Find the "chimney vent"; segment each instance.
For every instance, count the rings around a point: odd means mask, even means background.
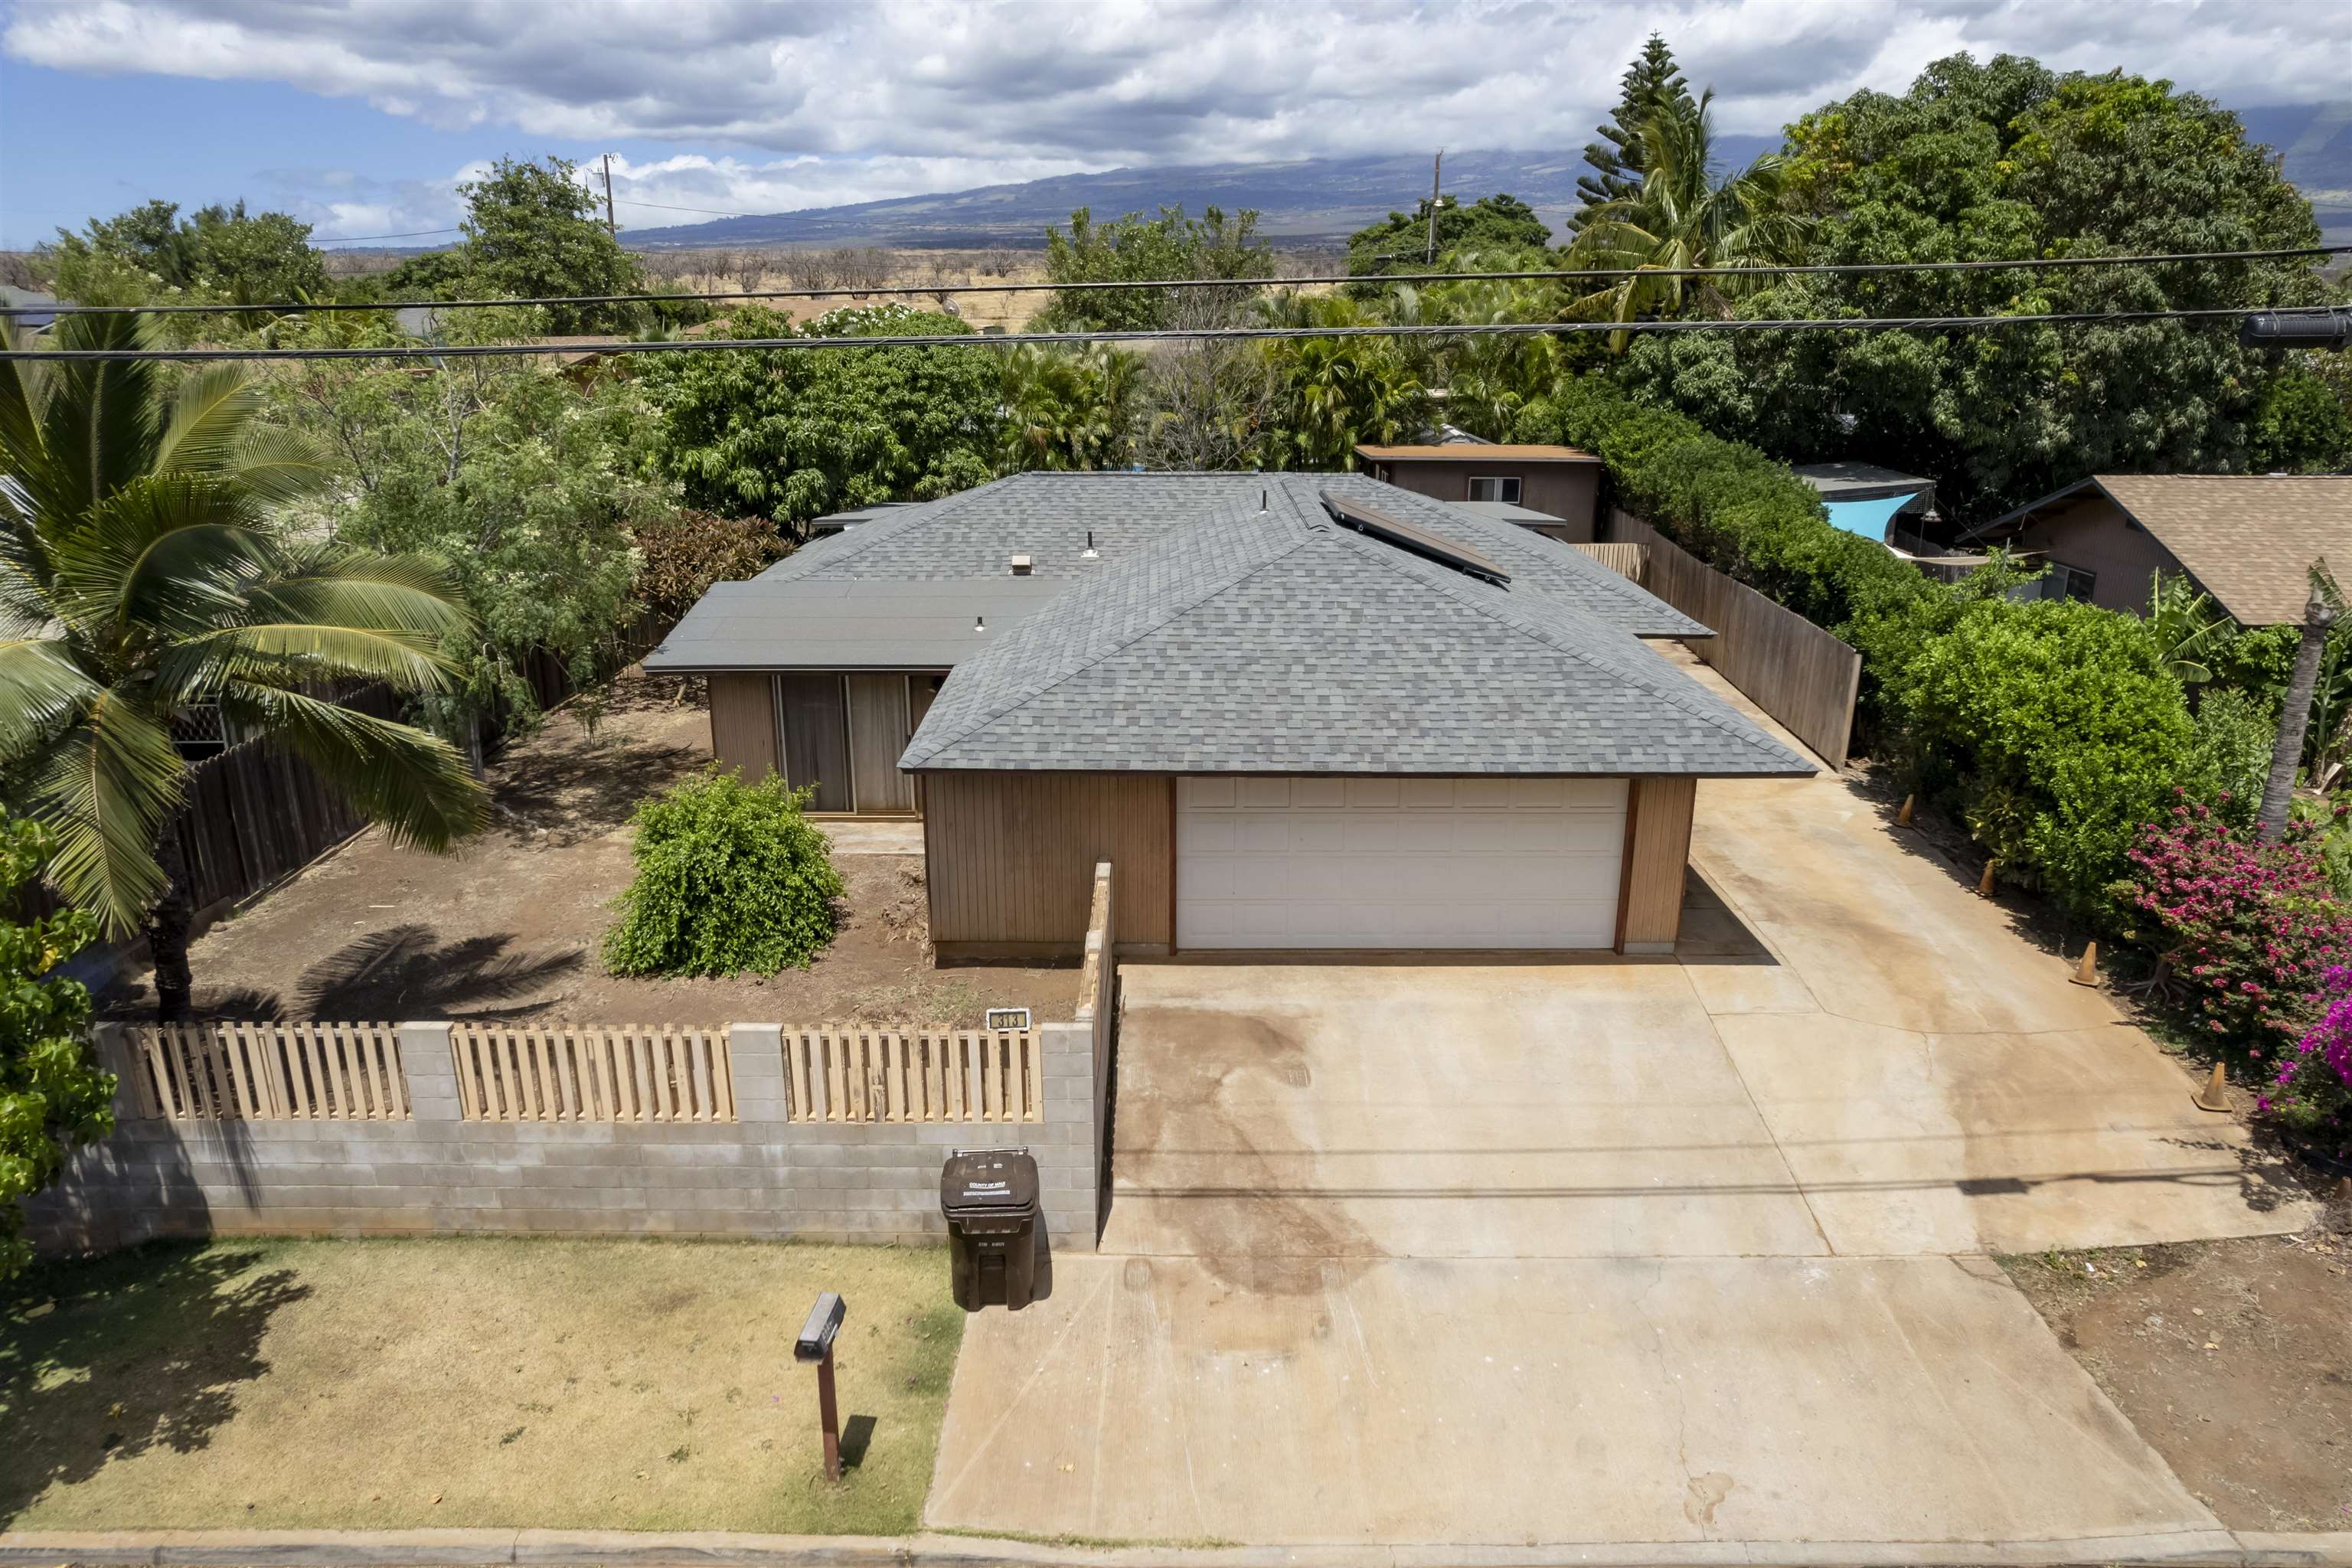
[[[1010,566],[1011,574],[1015,576],[1027,576],[1032,574],[1033,562],[1030,554],[1013,554],[1010,559]]]

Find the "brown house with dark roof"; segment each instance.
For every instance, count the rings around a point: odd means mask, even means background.
[[[2352,475],[2310,476],[2095,475],[1981,525],[1963,537],[1964,544],[1998,544],[2046,553],[2052,564],[2044,593],[2145,615],[2157,574],[2184,574],[2241,625],[2250,627],[2302,621],[2311,563],[2325,555],[2339,572],[2352,571]]]
[[[1360,445],[1354,449],[1361,469],[1375,479],[1442,501],[1510,508],[1514,510],[1492,514],[1570,543],[1595,541],[1601,462],[1597,457],[1566,446],[1463,441],[1418,445]]]

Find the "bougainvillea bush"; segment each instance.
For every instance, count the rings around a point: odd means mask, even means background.
[[[2220,1047],[2273,1064],[2310,1029],[2326,1005],[2323,980],[2336,966],[2352,964],[2352,911],[2335,897],[2321,851],[2327,820],[2296,820],[2280,842],[2264,845],[2230,824],[2213,806],[2181,797],[2166,816],[2147,826],[2127,857],[2136,873],[2116,889],[2120,901],[2154,925],[2169,981],[2188,992],[2199,1026]]]
[[[2327,970],[2322,982],[2328,1006],[2320,1022],[2280,1056],[2260,1106],[2314,1140],[2352,1152],[2352,969],[2339,964]]]

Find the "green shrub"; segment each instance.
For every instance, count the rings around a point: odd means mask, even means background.
[[[1636,404],[1599,374],[1561,378],[1549,396],[1527,405],[1510,434],[1515,441],[1570,443],[1602,458],[1617,504],[1643,518],[1699,559],[1822,626],[1864,653],[1861,721],[1866,731],[1879,720],[1881,677],[1902,662],[1885,657],[1925,634],[1918,618],[1943,616],[1952,595],[1875,542],[1830,526],[1817,491],[1786,467],[1754,447],[1719,437],[1682,414]]]
[[[2197,732],[2182,689],[2139,619],[2069,600],[2023,604],[1988,598],[1963,608],[1950,630],[1927,641],[1911,663],[1887,679],[1913,763],[1931,787],[1954,796],[1976,839],[1992,851],[2009,879],[2045,887],[2070,912],[2100,920],[2113,910],[2107,889],[2139,826],[2156,818],[2196,750]]]
[[[111,1131],[115,1077],[96,1067],[85,1037],[92,1001],[82,983],[55,974],[56,966],[97,938],[99,922],[89,913],[70,910],[28,921],[0,918],[0,1281],[19,1273],[32,1259],[33,1248],[23,1237],[20,1201],[55,1181],[73,1150]],[[0,811],[0,897],[10,900],[36,876],[52,848],[52,836],[40,826]]]
[[[732,771],[698,774],[642,803],[634,816],[635,879],[614,904],[621,917],[606,935],[603,956],[614,974],[709,976],[775,973],[787,966],[805,968],[835,935],[845,883],[829,858],[829,841],[802,815],[808,791],[792,791],[774,775],[748,785]]]

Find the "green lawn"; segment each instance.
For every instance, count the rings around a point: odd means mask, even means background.
[[[17,1529],[515,1527],[898,1533],[918,1525],[961,1328],[940,1250],[761,1244],[451,1239],[410,1241],[258,1240],[143,1248],[92,1261],[44,1265],[0,1300],[0,1524]],[[815,1293],[837,1289],[850,1304],[838,1351],[840,1408],[852,1467],[837,1489],[820,1479],[814,1370],[793,1362],[792,1341]]]

